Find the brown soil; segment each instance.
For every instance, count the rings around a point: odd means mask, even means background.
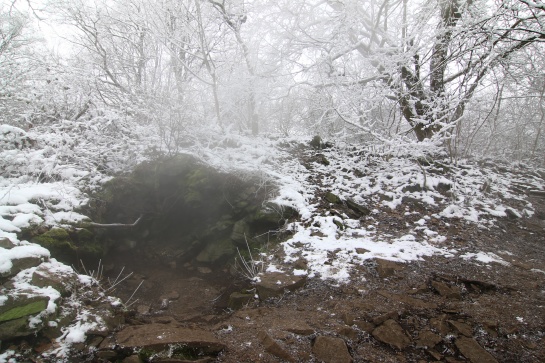
[[[496,263],[484,264],[455,257],[449,258],[436,256],[406,264],[373,260],[355,267],[349,284],[338,285],[315,278],[308,280],[303,288],[266,301],[254,300],[238,311],[227,310],[227,299],[230,293],[248,287],[224,269],[208,270],[190,264],[170,267],[137,258],[118,256],[135,275],[119,286],[117,293],[125,302],[140,282],[145,281],[135,295],[139,300],[131,306],[140,312],[128,320],[128,324],[142,324],[174,319],[177,324],[211,331],[228,348],[212,361],[225,362],[319,362],[318,351],[313,346],[318,336],[335,337],[343,340],[354,362],[427,362],[431,361],[454,362],[545,362],[545,240],[544,233],[545,199],[536,197],[530,200],[536,209],[535,217],[520,219],[501,218],[491,229],[484,229],[460,220],[449,220],[449,226],[440,220],[430,221],[448,237],[447,243],[461,252],[489,251],[502,257],[509,265]],[[398,211],[383,212],[377,229],[403,233],[407,221],[411,226],[411,218]],[[343,348],[331,345],[333,361],[343,361]],[[398,323],[405,338],[396,336],[391,329],[392,321]],[[386,338],[380,334],[380,330],[386,331]],[[119,265],[120,261],[107,261]]]

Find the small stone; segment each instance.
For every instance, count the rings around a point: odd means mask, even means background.
[[[375,329],[375,325],[369,322],[365,321],[355,321],[354,324],[361,330],[370,333]]]
[[[260,283],[259,281],[256,286],[258,294],[261,300],[265,300],[269,298],[278,297],[282,296],[285,292],[287,290],[292,292],[301,287],[306,283],[306,276],[292,276],[279,272],[273,272],[262,275]]]
[[[430,325],[435,329],[442,335],[447,335],[450,331],[449,325],[447,324],[446,319],[446,315],[444,315],[438,318],[432,318],[430,321]]]
[[[315,333],[315,330],[305,322],[294,322],[284,328],[287,331],[294,334],[305,336],[307,336]]]
[[[375,259],[376,265],[377,263],[376,270],[380,278],[387,278],[392,276],[396,273],[395,272],[403,269],[403,266],[400,264],[392,261],[381,259]]]
[[[15,247],[16,246],[10,239],[6,238],[0,238],[0,248],[9,249],[11,249]]]
[[[456,340],[455,345],[465,357],[474,363],[496,363],[498,362],[494,357],[478,344],[478,342],[471,338],[461,337]]]
[[[150,313],[150,306],[148,305],[138,305],[136,308],[137,313],[142,315],[146,315]]]
[[[462,296],[461,297],[461,292],[459,288],[455,286],[450,286],[442,282],[438,281],[432,281],[431,285],[440,295],[446,298],[449,298],[461,300]]]
[[[331,192],[327,192],[325,196],[325,199],[329,202],[335,204],[340,203],[340,201],[341,201],[339,197]]]
[[[420,332],[417,340],[416,343],[417,348],[432,348],[440,342],[442,341],[442,337],[428,330],[424,331]]]
[[[358,337],[358,332],[354,329],[350,327],[343,327],[339,329],[338,333],[343,336],[351,340],[356,340]]]
[[[381,325],[373,330],[372,335],[378,340],[400,350],[404,349],[411,343],[411,339],[407,335],[401,326],[395,321],[390,319],[386,321]]]
[[[247,294],[238,292],[234,292],[229,296],[228,307],[233,310],[237,310],[240,309],[249,303],[254,298],[254,294]]]
[[[143,362],[139,356],[137,355],[132,355],[128,357],[127,357],[124,359],[123,359],[122,363],[141,363]]]
[[[283,348],[265,331],[261,331],[258,336],[266,351],[271,354],[283,360],[290,362],[294,361],[293,357]]]
[[[326,363],[351,363],[353,360],[343,339],[331,337],[318,336],[315,341],[313,346],[312,351],[318,361]]]
[[[370,252],[370,251],[364,248],[357,247],[359,248],[355,248],[355,252],[358,254],[364,254]]]
[[[169,300],[165,298],[164,298],[160,300],[159,310],[164,310],[168,309],[169,305]]]
[[[96,357],[107,360],[111,360],[117,357],[117,353],[113,350],[101,350],[96,353]]]
[[[467,337],[472,337],[473,335],[473,331],[472,327],[467,324],[464,323],[451,320],[448,320],[448,323],[459,333]]]
[[[379,325],[383,323],[388,320],[392,319],[396,319],[399,317],[399,313],[396,311],[393,311],[386,313],[374,318],[371,322],[375,325]]]
[[[212,273],[212,269],[208,268],[210,267],[205,267],[199,266],[201,267],[197,267],[198,272],[204,274],[208,274]]]

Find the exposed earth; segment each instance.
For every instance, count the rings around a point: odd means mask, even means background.
[[[478,250],[492,246],[510,265],[497,263],[481,264],[472,261],[434,256],[415,262],[402,264],[383,260],[373,260],[354,269],[350,283],[337,286],[317,278],[307,280],[303,287],[263,301],[251,299],[241,308],[234,311],[227,308],[229,293],[244,286],[225,271],[189,265],[170,269],[138,262],[127,267],[136,272],[136,277],[131,277],[120,294],[124,299],[130,295],[142,277],[144,282],[138,293],[137,313],[127,321],[131,325],[148,324],[155,329],[157,323],[173,329],[184,328],[210,332],[226,347],[212,362],[274,362],[285,361],[308,362],[414,362],[442,361],[447,362],[545,362],[545,276],[543,269],[545,258],[545,238],[543,234],[545,199],[536,197],[531,200],[537,212],[535,217],[526,219],[502,219],[495,228],[485,230],[461,221],[450,223],[448,238],[459,248]],[[408,217],[393,210],[381,223],[381,228],[391,230],[394,225],[400,234]],[[155,361],[174,362],[170,359]]]
[[[247,279],[248,270],[238,265],[201,263],[193,260],[177,263],[161,258],[161,247],[150,246],[111,253],[102,261],[104,282],[122,279],[109,293],[118,297],[128,305],[121,324],[107,332],[91,332],[84,344],[78,345],[80,352],[67,361],[178,362],[472,362],[545,362],[545,199],[542,193],[523,190],[534,209],[533,215],[520,216],[516,213],[508,213],[486,227],[460,218],[436,218],[445,205],[429,205],[417,200],[406,199],[395,209],[382,207],[380,198],[365,207],[335,198],[323,176],[316,170],[314,200],[318,214],[348,216],[363,222],[373,222],[376,235],[394,237],[414,233],[417,222],[427,215],[427,225],[444,237],[443,246],[467,255],[486,251],[493,252],[498,259],[484,260],[441,255],[425,256],[418,260],[402,263],[379,258],[351,261],[350,278],[341,282],[298,273],[309,266],[302,252],[298,259],[286,259],[285,250],[279,242],[288,240],[290,232],[285,230],[269,243],[264,264],[277,266],[282,272],[271,269],[252,282]],[[40,337],[15,339],[8,348],[36,362],[49,361],[37,354],[50,348],[50,343]],[[319,152],[302,153],[296,155],[305,164],[324,158]],[[333,265],[340,251],[329,251],[323,265]],[[370,214],[369,209],[380,208],[380,214]],[[364,246],[357,253],[366,253]]]

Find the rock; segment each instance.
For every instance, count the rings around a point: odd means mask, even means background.
[[[14,338],[21,337],[33,334],[39,329],[35,328],[30,328],[28,322],[28,318],[29,317],[25,316],[20,318],[0,323],[0,340],[12,339]]]
[[[521,218],[521,216],[517,211],[509,207],[505,209],[505,212],[508,218],[511,219],[516,219]]]
[[[378,340],[400,350],[404,349],[411,343],[411,339],[407,335],[401,326],[394,320],[391,319],[386,321],[381,325],[374,329],[372,333],[373,337]]]
[[[474,339],[465,337],[461,337],[456,340],[455,345],[465,357],[474,363],[497,363],[498,361],[489,353],[477,343]]]
[[[388,320],[395,319],[396,319],[399,317],[399,313],[396,311],[392,311],[387,313],[382,314],[377,317],[373,318],[372,323],[375,325],[379,325],[383,323]]]
[[[123,359],[122,363],[143,363],[142,359],[137,355],[132,355],[128,357],[127,357],[124,359]]]
[[[0,248],[9,249],[11,249],[15,247],[16,246],[10,239],[6,238],[0,238]]]
[[[27,294],[10,294],[0,307],[0,323],[37,314],[46,309],[50,298],[46,296]]]
[[[316,154],[316,162],[325,166],[329,166],[330,164],[329,160],[324,156],[326,155],[320,154]]]
[[[42,264],[35,271],[32,276],[32,284],[39,287],[45,287],[49,286],[60,292],[63,297],[69,296],[71,294],[71,290],[78,282],[77,274],[72,270],[64,269],[66,270],[52,269],[49,266]]]
[[[198,268],[197,266],[197,271],[200,273],[204,274],[208,274],[212,273],[212,269],[208,267],[199,266]]]
[[[426,330],[419,333],[418,338],[416,341],[416,344],[417,348],[425,348],[427,349],[432,348],[440,342],[442,341],[442,337],[428,330]]]
[[[397,301],[404,304],[409,305],[415,308],[426,309],[437,309],[437,304],[408,296],[399,294],[394,294],[387,291],[382,290],[377,293],[393,301]]]
[[[262,275],[260,283],[259,281],[256,286],[258,294],[261,300],[265,300],[270,298],[282,296],[285,292],[287,290],[292,292],[305,285],[306,280],[306,276],[290,276],[280,272],[273,272]]]
[[[3,265],[0,271],[0,279],[8,278],[14,276],[23,270],[33,267],[37,267],[43,262],[48,261],[51,253],[45,248],[35,245],[26,245],[20,246],[20,245],[1,253],[8,255],[8,259],[7,263]],[[11,262],[11,266],[9,266],[9,262]]]
[[[197,255],[196,260],[202,263],[212,263],[217,262],[220,260],[234,255],[236,251],[235,247],[229,238],[222,240],[217,240],[209,244]]]
[[[365,321],[355,321],[354,324],[361,330],[370,333],[375,329],[375,325],[372,323]]]
[[[137,313],[142,315],[146,315],[150,313],[150,306],[148,305],[138,305],[136,308]]]
[[[459,288],[455,286],[450,286],[445,283],[438,281],[432,281],[431,285],[440,295],[446,298],[449,298],[461,300],[461,292]]]
[[[339,329],[338,333],[343,336],[349,339],[350,340],[356,340],[358,337],[358,331],[350,327],[343,327]]]
[[[355,202],[351,199],[347,199],[346,201],[346,205],[352,210],[362,216],[370,215],[371,211],[370,209]]]
[[[116,334],[116,341],[118,345],[124,348],[137,349],[143,348],[149,350],[160,351],[168,348],[169,345],[178,344],[193,350],[200,355],[216,355],[227,347],[215,338],[212,333],[204,330],[182,327],[172,324],[161,324],[153,323],[134,326],[128,326]],[[101,349],[108,349],[112,342],[106,339],[100,346]]]
[[[326,363],[351,363],[353,360],[343,339],[331,337],[318,336],[315,341],[313,346],[312,351],[318,361]]]
[[[263,345],[266,351],[271,354],[285,361],[294,362],[293,357],[283,348],[265,331],[261,331],[258,335],[258,337]]]
[[[364,254],[370,252],[370,251],[364,248],[355,248],[355,252],[358,254]]]
[[[162,294],[160,298],[161,300],[166,299],[170,301],[174,301],[179,299],[180,297],[180,296],[179,292],[175,291],[171,291],[168,293],[163,295]]]
[[[331,192],[327,192],[325,196],[325,199],[329,202],[335,204],[337,204],[341,202],[341,200],[338,196]]]
[[[449,326],[446,321],[446,315],[442,315],[442,316],[438,318],[434,318],[430,319],[430,325],[435,329],[442,335],[447,335],[450,331]]]
[[[459,333],[467,337],[472,337],[473,335],[473,331],[472,327],[467,324],[461,322],[450,320],[448,320],[448,323]]]
[[[289,325],[284,327],[284,331],[285,330],[294,334],[306,336],[307,336],[315,333],[314,329],[304,322],[293,322]]]
[[[379,277],[384,278],[390,277],[394,275],[396,271],[402,270],[403,266],[400,264],[392,261],[381,259],[375,259],[376,264],[377,264],[376,268],[377,274],[378,272]]]
[[[230,309],[237,310],[248,304],[254,298],[254,294],[248,294],[237,292],[233,292],[229,297],[228,306]]]
[[[117,353],[113,350],[109,350],[109,349],[107,350],[101,350],[96,352],[96,356],[104,360],[115,360],[116,356],[117,358]]]
[[[236,222],[233,227],[232,232],[230,237],[233,242],[238,245],[244,245],[246,242],[246,236],[249,236],[250,232],[250,227],[246,220],[244,219],[243,219]]]

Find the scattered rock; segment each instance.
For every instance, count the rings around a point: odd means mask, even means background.
[[[442,315],[441,317],[435,318],[430,319],[430,325],[439,332],[443,336],[449,333],[450,329],[449,326],[446,321],[446,315]]]
[[[212,273],[212,269],[211,269],[208,267],[197,267],[198,272],[204,274],[208,274]]]
[[[294,361],[293,357],[283,348],[265,331],[261,331],[258,335],[258,337],[263,345],[266,351],[271,354],[283,360],[290,362]]]
[[[337,204],[341,202],[341,199],[336,195],[331,192],[327,192],[325,196],[325,199],[329,202],[335,204]]]
[[[400,302],[404,304],[409,305],[415,308],[426,309],[437,309],[437,304],[419,299],[400,294],[394,294],[387,291],[381,290],[383,291],[378,291],[379,294],[391,300]]]
[[[289,325],[284,327],[284,330],[299,335],[307,336],[313,334],[314,334],[315,330],[306,323],[304,322],[299,322],[295,321],[297,322],[293,322]]]
[[[473,335],[473,331],[472,327],[465,323],[460,322],[451,320],[448,320],[448,323],[459,333],[467,337],[472,337]]]
[[[139,356],[137,355],[132,355],[128,357],[127,357],[124,359],[123,359],[122,363],[141,363],[143,362]]]
[[[76,273],[72,270],[51,269],[46,265],[42,263],[35,271],[32,276],[32,284],[39,287],[45,287],[50,286],[61,293],[63,297],[69,296],[73,287],[78,282]]]
[[[35,245],[31,246],[24,245],[22,246],[16,246],[6,252],[10,258],[12,267],[8,269],[3,268],[0,272],[0,279],[8,278],[17,275],[21,271],[33,267],[37,267],[43,262],[48,261],[50,255],[48,250],[44,248]]]
[[[354,324],[361,330],[370,333],[375,329],[375,325],[372,323],[365,321],[355,321]]]
[[[343,327],[339,329],[338,333],[343,336],[349,339],[350,340],[356,340],[358,337],[358,331],[350,327]]]
[[[261,300],[265,300],[270,298],[282,296],[285,292],[287,290],[292,292],[301,287],[306,283],[306,276],[290,276],[280,272],[273,272],[262,275],[260,283],[259,281],[256,286],[258,294]]]
[[[372,323],[375,325],[379,325],[383,323],[388,320],[395,319],[396,319],[399,317],[399,313],[396,311],[390,311],[392,312],[385,313],[377,317],[373,318]]]
[[[440,342],[442,341],[442,337],[428,330],[426,330],[419,333],[418,338],[416,341],[416,344],[417,348],[425,348],[427,349],[432,348]]]
[[[460,289],[456,286],[450,286],[443,282],[437,281],[432,281],[431,285],[440,295],[446,298],[452,299],[456,299],[461,300],[461,297],[462,298]]]
[[[355,248],[355,252],[358,254],[364,254],[368,252],[370,252],[370,251],[364,248]]]
[[[16,246],[10,239],[6,238],[0,238],[0,248],[9,249],[11,249],[15,247]]]
[[[395,272],[403,269],[403,266],[400,264],[392,261],[381,259],[375,259],[376,265],[377,263],[376,270],[380,278],[387,278],[392,276],[396,273]]]
[[[346,202],[347,207],[349,208],[360,215],[363,216],[369,215],[371,212],[371,210],[370,209],[355,202],[351,199],[347,199]]]
[[[225,345],[219,341],[208,331],[183,327],[179,327],[173,324],[159,324],[154,323],[134,326],[128,326],[122,330],[116,333],[116,341],[119,346],[132,349],[141,348],[158,351],[168,348],[169,345],[178,344],[185,346],[196,351],[200,354],[207,355],[216,355],[220,352],[225,349]],[[106,339],[100,346],[101,349],[108,349],[111,342]]]
[[[249,294],[237,292],[233,292],[229,297],[228,306],[230,309],[237,310],[248,304],[254,298],[254,294]]]
[[[163,300],[163,299],[167,299],[170,301],[174,301],[179,299],[180,298],[180,294],[176,291],[172,291],[166,294],[162,295],[161,295],[160,299]]]
[[[331,337],[318,336],[315,341],[313,346],[312,351],[318,361],[326,363],[351,363],[353,360],[343,339]]]
[[[373,330],[372,335],[378,340],[400,350],[404,349],[411,343],[411,339],[407,335],[401,326],[394,320],[391,319],[386,321],[381,325]]]
[[[474,339],[465,337],[461,337],[456,340],[455,345],[465,357],[474,363],[497,363],[498,361],[489,353],[477,343]]]
[[[136,308],[137,313],[142,315],[146,315],[150,313],[150,308],[152,308],[148,305],[138,305]]]

